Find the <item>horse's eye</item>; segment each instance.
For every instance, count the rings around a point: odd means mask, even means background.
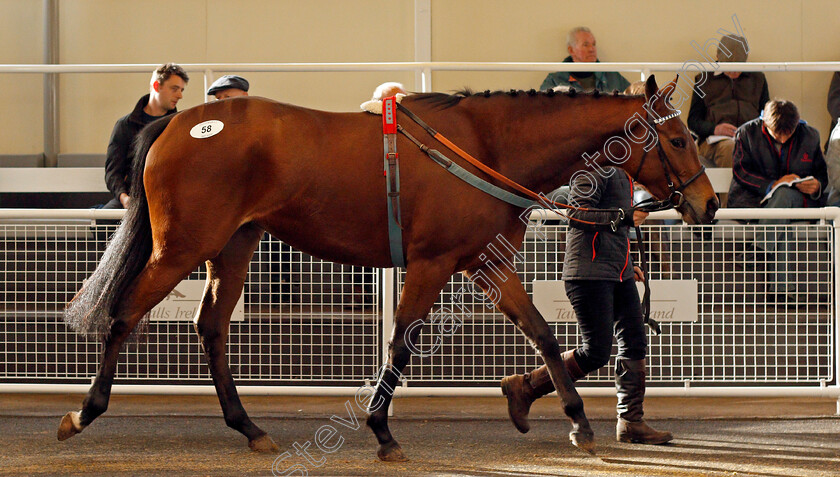
[[[678,148],[685,148],[686,144],[685,140],[682,138],[675,138],[670,140],[671,143],[673,147]]]

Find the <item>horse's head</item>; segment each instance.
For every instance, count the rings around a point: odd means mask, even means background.
[[[700,163],[696,146],[686,126],[679,117],[679,112],[670,105],[669,99],[675,90],[678,77],[661,89],[657,87],[654,76],[650,75],[645,84],[646,106],[642,116],[646,118],[648,130],[652,134],[654,129],[658,138],[658,143],[649,142],[635,154],[636,160],[629,170],[636,180],[642,184],[658,199],[667,199],[673,202],[685,221],[690,224],[710,223],[720,205],[714,190]]]

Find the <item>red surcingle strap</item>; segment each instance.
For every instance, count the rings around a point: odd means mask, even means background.
[[[395,97],[383,98],[382,109],[383,131],[384,134],[397,134],[396,106],[396,101]]]

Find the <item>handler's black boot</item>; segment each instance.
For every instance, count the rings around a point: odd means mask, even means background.
[[[503,394],[507,397],[509,416],[515,427],[522,433],[527,433],[530,429],[528,418],[530,407],[535,400],[556,390],[555,389],[548,372],[547,366],[543,365],[535,371],[521,375],[514,375],[503,378],[501,384]],[[562,353],[562,358],[573,381],[580,379],[584,376],[573,356],[573,349]]]
[[[621,442],[648,444],[665,444],[674,438],[671,433],[666,431],[658,431],[648,426],[643,419],[643,403],[645,391],[645,383],[646,371],[645,360],[628,360],[619,358],[616,362],[616,385],[618,402],[617,406],[618,420],[616,428],[616,439]]]

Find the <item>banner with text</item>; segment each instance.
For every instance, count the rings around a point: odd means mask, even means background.
[[[651,318],[660,322],[687,322],[698,321],[698,280],[650,280],[651,298]],[[576,322],[576,317],[574,311],[565,292],[564,282],[560,280],[533,280],[533,302],[547,322]],[[636,282],[640,296],[642,296],[643,286],[641,282]]]
[[[168,296],[149,312],[151,321],[193,321],[198,309],[204,292],[205,280],[184,280],[170,292]],[[231,321],[244,321],[244,294],[240,294],[239,299],[231,315]]]

